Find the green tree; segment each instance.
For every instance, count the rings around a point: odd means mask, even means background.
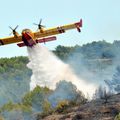
[[[28,92],[23,98],[22,101],[24,105],[32,106],[34,109],[39,110],[41,111],[44,103],[47,98],[47,97],[51,92],[51,90],[46,87],[42,88],[44,87],[36,86],[36,88],[32,91]]]

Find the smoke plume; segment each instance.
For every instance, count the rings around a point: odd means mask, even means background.
[[[97,87],[93,84],[92,84],[85,82],[86,81],[82,79],[77,77],[72,69],[69,65],[64,63],[51,52],[46,48],[42,46],[37,45],[31,48],[28,47],[28,53],[30,62],[27,64],[28,68],[30,68],[31,69],[33,73],[31,77],[30,88],[32,90],[37,86],[35,85],[44,86],[42,87],[46,86],[50,88],[51,89],[55,89],[56,87],[56,83],[57,83],[62,80],[65,80],[71,82],[76,86],[78,90],[82,91],[85,95],[89,94],[91,97],[94,92],[96,88]]]

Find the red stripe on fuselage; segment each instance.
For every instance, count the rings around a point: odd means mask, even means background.
[[[22,34],[22,39],[24,43],[26,46],[30,46],[30,47],[34,45],[35,43],[35,42],[30,34],[31,33],[25,32],[23,33]]]

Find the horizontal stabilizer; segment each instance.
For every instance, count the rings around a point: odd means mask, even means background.
[[[50,37],[39,39],[36,40],[37,43],[43,43],[56,40],[57,39],[56,36],[51,36],[53,37]]]

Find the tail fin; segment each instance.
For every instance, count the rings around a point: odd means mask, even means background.
[[[82,23],[82,19],[80,19],[79,26],[80,27],[82,27],[83,21]]]
[[[82,32],[81,31],[80,27],[82,27],[82,19],[80,19],[80,22],[75,23],[75,25],[77,29],[78,32]]]

